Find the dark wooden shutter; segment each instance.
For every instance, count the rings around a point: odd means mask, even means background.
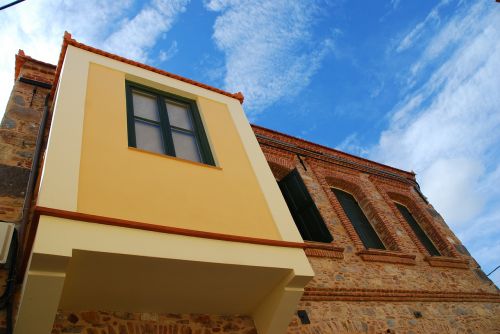
[[[413,217],[407,208],[399,203],[395,203],[398,209],[407,222],[410,226],[417,237],[427,250],[432,256],[439,256],[441,255],[437,249],[421,227]]]
[[[294,170],[280,181],[278,183],[289,209],[303,239],[313,241],[323,242],[327,243],[332,241],[333,239],[326,226],[316,206],[306,188],[298,172]]]
[[[351,222],[353,226],[360,238],[366,248],[385,249],[385,247],[372,226],[364,214],[354,197],[350,194],[335,188],[332,190],[336,196],[340,203],[344,211]]]

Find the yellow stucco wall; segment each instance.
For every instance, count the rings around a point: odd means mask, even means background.
[[[135,66],[102,56],[70,45],[67,49],[55,98],[52,121],[37,200],[37,206],[107,216],[156,224],[245,236],[301,242],[300,236],[239,101],[230,97]],[[222,264],[230,270],[226,273],[217,271],[213,274],[228,276],[235,266],[257,267],[256,275],[268,285],[257,287],[251,275],[244,275],[255,287],[239,281],[243,293],[253,297],[267,295],[259,304],[250,307],[259,333],[272,334],[284,332],[305,285],[314,274],[302,249],[215,240],[111,226],[60,218],[41,216],[24,285],[15,333],[49,332],[63,292],[63,282],[76,252],[137,257],[197,263]],[[199,108],[217,166],[205,166],[170,157],[144,152],[128,147],[125,102],[125,79],[196,100]],[[277,287],[271,276],[262,276],[262,273],[290,273]],[[229,313],[242,303],[242,298],[233,294],[234,300],[226,304]],[[201,303],[190,302],[188,312]],[[194,292],[186,281],[186,292]],[[214,298],[207,298],[211,310]],[[115,282],[117,278],[107,277],[107,282]],[[119,280],[127,280],[128,276],[121,275]],[[137,283],[131,278],[130,287]],[[217,299],[217,306],[225,306]],[[171,299],[159,298],[167,303]]]
[[[203,97],[196,97],[197,102],[217,164],[217,168],[195,164],[170,157],[139,151],[128,147],[127,134],[125,85],[126,73],[95,64],[89,65],[78,188],[77,209],[81,212],[149,223],[237,235],[275,239],[281,239],[229,111],[226,105]],[[164,87],[164,91],[175,91],[175,87]]]

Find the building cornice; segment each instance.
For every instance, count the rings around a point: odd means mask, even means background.
[[[284,149],[303,156],[309,156],[323,161],[340,165],[390,179],[393,179],[403,183],[414,185],[416,184],[415,177],[415,173],[406,171],[347,153],[302,139],[293,136],[252,124],[256,136],[259,143],[280,149]],[[275,138],[274,134],[281,138]]]
[[[500,303],[500,293],[489,293],[481,291],[475,292],[451,291],[406,290],[378,289],[335,288],[326,288],[306,287],[302,300],[305,301],[377,301],[403,302],[430,302],[434,301],[441,302],[483,302]]]

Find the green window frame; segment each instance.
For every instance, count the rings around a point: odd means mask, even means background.
[[[128,136],[128,146],[170,156],[214,166],[215,164],[199,112],[195,101],[133,82],[126,81],[127,124]],[[136,128],[148,129],[149,134],[157,137],[158,142],[150,145],[142,139],[138,140]],[[141,96],[144,101],[149,100],[150,107],[156,107],[155,111],[134,110],[135,101],[139,101]],[[174,114],[180,110],[182,115]]]
[[[336,188],[332,188],[332,192],[334,193],[346,215],[352,224],[355,230],[365,247],[365,248],[380,249],[386,249],[382,241],[362,210],[354,196],[342,190]]]

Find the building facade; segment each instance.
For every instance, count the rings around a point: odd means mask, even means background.
[[[486,276],[445,222],[420,191],[414,174],[351,155],[257,126],[252,126],[276,180],[282,188],[289,187],[283,193],[293,193],[288,202],[300,203],[294,192],[311,199],[302,200],[302,205],[290,204],[296,222],[307,221],[310,231],[304,231],[299,227],[307,245],[305,252],[315,272],[315,277],[307,286],[298,308],[299,312],[288,328],[288,333],[495,333],[500,332],[500,307],[497,288]],[[311,223],[324,225],[331,239],[331,249],[325,248],[324,235],[321,229],[310,227]],[[359,225],[359,215],[365,216],[368,226]],[[315,219],[311,211],[318,211],[319,217]]]
[[[413,174],[247,123],[242,107],[242,97],[78,43],[66,34],[57,67],[19,53],[16,57],[15,83],[0,130],[0,220],[17,227],[11,249],[18,245],[17,259],[11,252],[3,273],[7,284],[2,300],[4,327],[17,333],[155,334],[160,333],[272,333],[494,333],[500,330],[500,296],[496,287],[484,274],[462,244],[422,194]]]

